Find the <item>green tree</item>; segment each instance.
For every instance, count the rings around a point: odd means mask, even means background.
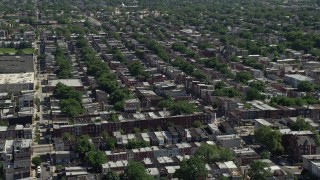
[[[254,78],[253,77],[249,72],[244,71],[236,73],[236,75],[235,80],[239,82],[246,83],[250,80]]]
[[[107,137],[106,141],[106,145],[108,150],[111,150],[115,149],[116,145],[116,139],[113,137]]]
[[[266,126],[264,126],[255,131],[255,137],[258,142],[266,146],[266,148],[270,151],[274,153],[279,153],[283,151],[283,147],[281,141],[281,132],[280,134],[279,130],[274,130],[270,127]]]
[[[84,113],[84,111],[81,105],[81,103],[74,99],[62,99],[59,104],[60,104],[61,110],[62,112],[66,114],[70,117],[74,117],[76,116]]]
[[[87,152],[84,159],[87,164],[88,162],[88,165],[92,167],[93,171],[98,172],[100,171],[101,167],[101,165],[107,161],[106,155],[105,152],[101,151],[96,151],[90,150],[92,151]]]
[[[139,162],[133,161],[129,161],[128,165],[125,171],[124,176],[125,178],[123,179],[134,180],[152,180],[153,178],[149,175],[148,175],[146,170],[143,165]]]
[[[42,161],[40,157],[38,156],[34,157],[32,159],[32,164],[33,164],[37,167],[38,165],[39,167]]]
[[[104,176],[103,180],[120,180],[120,176],[119,178],[118,174],[113,171],[108,171],[106,175]]]
[[[265,150],[261,152],[261,158],[264,159],[270,159],[270,155],[268,151]]]
[[[83,155],[84,154],[90,151],[94,150],[94,145],[90,141],[90,137],[86,135],[81,135],[81,136],[77,138],[77,145],[75,149],[78,152]]]
[[[144,147],[148,147],[149,146],[148,142],[147,142],[142,139],[135,139],[131,140],[128,140],[128,143],[127,148],[130,149],[135,149]]]
[[[127,99],[129,96],[128,92],[122,89],[118,89],[113,92],[111,94],[109,98],[111,104],[114,104],[120,101]]]
[[[293,123],[291,125],[291,129],[295,131],[299,131],[310,130],[312,131],[314,128],[307,122],[302,118],[297,118],[297,120]]]
[[[266,91],[265,90],[265,86],[266,86],[264,82],[262,81],[253,81],[249,83],[249,86],[258,90],[262,92]]]
[[[234,97],[239,97],[241,96],[241,92],[234,88],[223,88],[221,89],[215,89],[215,91],[213,93],[214,96],[222,96],[231,97],[229,98]]]
[[[141,132],[141,130],[139,128],[135,127],[133,129],[133,133],[135,133],[136,134]]]
[[[136,61],[132,63],[131,63],[127,66],[130,73],[134,76],[142,76],[146,77],[148,76],[146,72],[144,71],[145,69],[142,63],[141,63],[137,61]]]
[[[266,178],[267,177],[271,175],[270,170],[265,168],[269,167],[267,166],[269,165],[265,162],[263,162],[261,161],[257,160],[253,162],[250,165],[251,169],[249,173],[250,178],[256,180],[265,180]]]
[[[82,36],[81,36],[77,37],[77,39],[76,45],[79,49],[80,48],[84,47],[88,45],[87,40]]]
[[[203,126],[201,122],[202,121],[194,121],[192,125],[194,128],[201,128],[199,127]]]
[[[220,180],[230,180],[232,178],[228,177],[222,175],[217,179]]]
[[[303,81],[298,84],[298,89],[299,91],[308,92],[313,92],[316,88],[316,86],[312,83],[308,81]]]
[[[263,100],[267,97],[265,95],[261,94],[261,93],[258,89],[254,88],[250,88],[246,93],[246,100],[250,101],[255,100]]]
[[[54,89],[53,94],[56,98],[61,99],[74,99],[78,101],[79,102],[81,102],[82,98],[82,94],[81,92],[76,90],[75,88],[71,87],[68,86],[64,84],[59,82]]]
[[[318,132],[318,131],[307,122],[302,118],[297,118],[296,122],[295,122],[291,124],[291,129],[295,131],[299,131],[308,130],[312,131],[312,132],[314,135],[315,140],[317,145],[320,145],[320,136]]]
[[[227,149],[219,147],[215,145],[210,145],[206,144],[199,147],[194,156],[202,160],[207,163],[213,163],[219,161],[229,161],[233,159],[233,156],[231,151]]]
[[[199,70],[195,70],[190,74],[197,79],[201,80],[199,81],[204,81],[208,80],[208,79],[207,75],[203,72]]]
[[[218,81],[215,85],[215,89],[221,89],[225,87],[225,83],[222,81]]]
[[[202,179],[206,179],[207,175],[207,171],[205,166],[205,162],[199,158],[195,157],[191,157],[190,159],[181,161],[180,164],[180,169],[179,169],[175,172],[174,176],[180,179],[189,180],[195,180]]]
[[[176,102],[171,100],[165,100],[159,103],[160,107],[165,107],[173,111],[173,114],[181,114],[185,113],[186,114],[190,114],[196,111],[197,111],[197,107],[192,103],[187,102],[189,101],[180,101]]]
[[[114,113],[111,113],[111,115],[109,119],[110,121],[114,122],[118,121],[118,115]]]
[[[63,133],[63,140],[65,141],[69,141],[74,140],[75,137],[68,132],[64,132],[66,133]]]

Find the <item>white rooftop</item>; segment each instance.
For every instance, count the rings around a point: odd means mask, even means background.
[[[272,126],[270,125],[272,124],[267,121],[263,119],[255,119],[255,121],[263,125],[268,126]]]
[[[33,83],[34,81],[34,73],[30,73],[32,72],[28,73],[22,73],[6,74],[0,74],[0,84],[22,84]]]
[[[68,86],[74,87],[78,87],[83,86],[82,81],[79,79],[53,79],[55,80],[50,80],[48,85],[52,87],[55,87],[59,82],[64,84]]]
[[[302,81],[313,81],[313,79],[307,76],[302,75],[298,74],[287,74],[284,76],[296,79]]]

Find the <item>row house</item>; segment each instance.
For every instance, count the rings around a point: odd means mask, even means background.
[[[178,143],[178,140],[179,142],[181,136],[184,137],[185,132],[180,132],[179,130],[179,132],[173,127],[168,127],[168,131],[171,136],[172,140],[173,145],[174,144]],[[182,133],[182,135],[179,134]]]
[[[128,160],[128,153],[127,151],[115,150],[113,151],[106,151],[107,160],[110,161]]]
[[[164,63],[164,62],[160,60],[160,59],[157,55],[148,53],[145,53],[143,60],[148,63],[149,63],[151,67],[157,67],[159,61],[160,62]]]
[[[141,103],[139,99],[127,99],[129,100],[125,100],[124,107],[124,111],[130,113],[134,113],[138,111],[140,108],[141,110]]]
[[[77,136],[83,134],[87,134],[92,137],[99,136],[103,130],[104,131],[110,134],[120,129],[121,129],[126,133],[132,132],[134,127],[142,129],[154,129],[157,127],[161,127],[166,128],[168,124],[172,124],[176,125],[175,127],[176,131],[180,132],[179,137],[180,135],[180,141],[185,142],[186,140],[186,136],[184,128],[187,127],[191,127],[194,121],[199,121],[203,124],[207,124],[212,122],[214,116],[209,113],[202,113],[189,115],[177,116],[169,116],[171,115],[161,111],[157,113],[149,113],[141,119],[140,118],[136,119],[126,119],[116,122],[110,122],[104,121],[97,123],[89,123],[69,125],[54,125],[53,132],[54,137],[62,137],[63,134],[67,132],[73,135]],[[80,117],[75,117],[75,120],[85,118],[84,115]],[[144,114],[140,114],[138,117],[142,116]]]
[[[298,60],[302,59],[302,53],[291,49],[286,49],[285,53],[288,58],[298,59]]]
[[[163,72],[163,73],[169,77],[171,79],[175,80],[178,74],[183,72],[176,67],[168,66],[166,66]]]
[[[232,45],[229,45],[225,46],[221,46],[220,48],[220,52],[227,58],[229,58],[233,56],[241,56],[245,57],[248,56],[248,50],[238,48],[238,47]]]
[[[224,115],[224,116],[229,112],[234,110],[240,107],[241,107],[240,101],[236,99],[232,98],[224,97],[217,97],[216,100],[217,98],[218,114],[219,115]]]
[[[181,133],[180,134],[182,135],[181,140],[177,132],[174,127],[170,127],[169,126],[168,131],[158,131],[154,132],[142,133],[134,135],[131,139],[137,138],[141,139],[145,141],[149,144],[153,146],[169,145],[178,143],[179,142],[202,142],[210,140],[210,141],[215,139],[217,135],[221,133],[218,127],[214,127],[214,124],[209,124],[212,126],[205,128],[199,128],[181,129],[178,127]],[[117,139],[118,144],[127,144],[127,140],[125,140],[129,138],[129,134],[127,138],[122,138],[126,135],[121,135],[121,137]]]
[[[282,138],[282,142],[285,149],[295,162],[301,162],[302,160],[302,155],[315,155],[320,153],[320,149],[316,142],[315,135],[310,131],[291,131],[290,133],[284,134],[283,134]]]
[[[208,141],[209,139],[207,135],[207,133],[206,133],[200,128],[190,128],[189,131],[191,135],[191,141],[194,142]]]
[[[127,166],[128,165],[128,161],[126,160],[119,160],[117,161],[110,161],[104,164],[103,163],[101,167],[102,169],[102,173],[107,173],[111,171],[116,172],[120,172],[124,171],[124,170]]]
[[[129,160],[141,161],[145,160],[147,158],[155,159],[163,157],[172,157],[180,155],[183,156],[189,155],[193,155],[196,151],[201,145],[200,143],[178,143],[174,145],[164,146],[155,146],[140,148],[128,150],[129,149],[123,150],[106,151],[107,160],[109,161],[113,161],[113,162],[121,160],[126,160],[131,161]]]
[[[153,75],[152,73],[150,82],[151,84],[159,82],[163,82],[167,79],[166,78],[163,74],[157,73],[154,74]]]
[[[5,179],[10,180],[18,179],[27,178],[31,176],[31,160],[32,150],[31,146],[32,142],[32,139],[24,139],[18,138],[14,140],[5,140],[9,142],[10,143],[5,142],[5,146],[11,146],[9,147],[5,147],[5,151],[2,155],[2,157],[5,157],[4,161],[2,162],[4,167],[6,167],[4,170],[4,175]]]
[[[212,85],[208,85],[203,83],[199,81],[193,80],[193,78],[187,78],[185,81],[185,86],[188,92],[199,97],[204,98],[206,94],[206,92],[207,92],[214,89],[214,86]]]
[[[311,174],[318,179],[320,178],[320,168],[319,163],[320,159],[320,155],[304,155],[302,156],[303,158],[303,169],[307,170],[309,174],[310,173]]]
[[[119,76],[121,81],[128,87],[132,87],[136,85],[137,83],[137,79],[136,81],[135,77],[131,76],[131,75],[128,69],[126,68],[119,68],[117,69],[117,73]]]
[[[92,47],[98,52],[106,52],[108,49],[107,45],[100,41],[102,40],[98,39],[93,39],[92,43]]]
[[[125,68],[125,66],[119,61],[109,61],[108,63],[109,67],[113,70],[115,70],[119,68]]]
[[[261,157],[261,156],[252,149],[250,148],[241,148],[239,149],[233,149],[233,153],[235,158],[234,159],[235,164],[238,166],[246,166],[250,164],[254,161],[262,158]]]
[[[144,159],[145,158],[149,157],[153,157],[154,151],[154,150],[158,150],[160,148],[156,147],[154,148],[152,147],[147,147],[143,148],[139,148],[137,149],[128,150],[128,159],[131,160],[140,161]]]
[[[251,119],[266,118],[270,118],[277,119],[289,117],[295,117],[300,116],[306,118],[318,119],[320,116],[320,111],[319,113],[320,108],[316,106],[312,106],[294,107],[289,107],[291,108],[280,106],[275,106],[278,108],[270,109],[236,109],[233,111],[229,112],[229,118],[237,120],[242,119]]]
[[[111,48],[109,49],[116,49],[114,48],[120,49],[124,48],[124,46],[120,40],[112,39],[108,39],[107,41],[107,45]]]
[[[144,107],[155,107],[159,104],[162,99],[160,96],[156,95],[156,93],[154,91],[150,90],[136,89],[137,96],[140,100],[141,102],[141,106]]]
[[[8,126],[10,127],[2,126],[0,128],[0,139],[17,138],[23,138],[28,139],[32,138],[32,127],[31,129],[30,125],[22,126],[24,125],[16,125],[14,126]]]
[[[226,148],[239,147],[241,146],[242,141],[240,137],[241,136],[239,136],[235,134],[231,134],[229,135],[220,135],[216,136],[217,144],[222,147]]]

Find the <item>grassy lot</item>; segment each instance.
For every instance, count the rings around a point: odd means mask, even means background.
[[[6,53],[10,54],[14,54],[19,51],[20,50],[18,50],[14,48],[0,48],[0,54],[6,54]],[[33,48],[24,48],[26,49],[21,49],[21,51],[25,54],[33,54],[34,50]]]

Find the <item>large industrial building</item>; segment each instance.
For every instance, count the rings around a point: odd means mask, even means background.
[[[6,92],[17,93],[23,90],[32,90],[34,86],[34,73],[32,72],[28,72],[30,73],[23,73],[5,74],[0,74],[0,92]]]
[[[0,73],[19,73],[34,72],[34,60],[33,55],[0,55],[0,65],[1,63],[0,69]]]

